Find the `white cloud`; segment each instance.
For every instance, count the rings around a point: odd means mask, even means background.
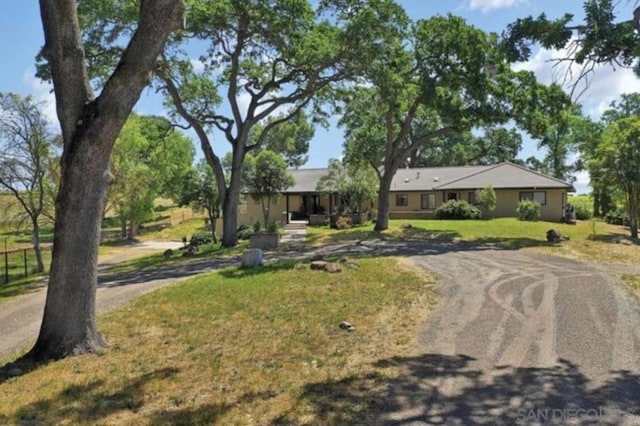
[[[57,129],[59,125],[59,123],[56,111],[56,107],[55,96],[53,92],[53,87],[50,83],[44,82],[36,77],[34,68],[30,67],[25,72],[23,76],[23,81],[28,88],[29,92],[37,101],[42,103],[44,115],[48,122]]]
[[[590,183],[590,177],[588,172],[583,170],[584,171],[579,171],[574,173],[573,175],[576,179],[573,184],[576,190],[576,194],[581,194],[590,193],[592,189],[591,190]]]
[[[525,2],[525,0],[469,0],[469,8],[472,10],[479,10],[484,13],[494,10],[515,7],[520,4]]]
[[[573,92],[574,100],[583,105],[583,112],[594,119],[598,119],[602,113],[607,109],[612,101],[619,99],[621,94],[640,91],[640,80],[631,69],[623,68],[614,68],[606,64],[596,66],[590,74],[585,78],[578,80],[582,66],[573,63],[553,61],[556,59],[568,57],[567,50],[551,50],[541,49],[527,62],[516,64],[513,69],[533,71],[540,82],[547,84],[556,83],[562,85],[568,93]]]
[[[195,73],[200,74],[204,72],[205,68],[205,64],[199,59],[191,59],[190,62],[192,66]]]

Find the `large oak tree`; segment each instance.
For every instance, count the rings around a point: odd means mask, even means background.
[[[346,97],[345,113],[341,122],[346,130],[346,155],[349,162],[368,162],[377,173],[380,182],[378,194],[378,213],[375,229],[380,231],[388,228],[390,184],[397,169],[419,150],[431,146],[449,135],[465,133],[474,128],[505,122],[512,118],[525,122],[531,109],[535,108],[540,100],[535,91],[529,89],[537,84],[530,73],[512,71],[498,46],[496,37],[470,26],[459,17],[435,17],[412,24],[400,14],[389,33],[394,35],[378,45],[379,54],[363,68],[362,84],[356,86]]]
[[[199,139],[204,156],[215,175],[223,211],[223,246],[234,246],[237,242],[237,214],[245,158],[248,153],[259,150],[266,144],[270,133],[297,116],[302,111],[308,110],[316,120],[325,114],[320,104],[330,98],[331,90],[353,73],[351,67],[359,57],[372,58],[377,54],[376,42],[386,29],[379,19],[393,2],[386,0],[326,0],[314,3],[308,0],[194,0],[188,2],[187,30],[174,38],[165,52],[161,66],[157,67],[158,89],[165,93],[178,124],[192,128]],[[119,36],[130,31],[131,12],[128,1],[86,0],[82,15],[90,28],[84,35],[91,48],[91,59],[100,70],[118,50]],[[231,151],[230,173],[225,173],[218,146],[214,144],[216,135],[229,144]]]
[[[46,59],[53,84],[63,143],[60,187],[56,201],[56,216],[52,264],[43,319],[38,339],[27,356],[35,358],[60,358],[65,356],[98,350],[105,346],[105,341],[97,330],[95,318],[95,297],[97,281],[97,262],[101,220],[108,184],[109,161],[114,142],[142,91],[150,83],[151,73],[170,33],[182,25],[184,8],[183,0],[140,0],[137,27],[117,65],[106,81],[99,95],[95,96],[90,84],[75,0],[40,0],[40,7],[45,39],[42,56]]]

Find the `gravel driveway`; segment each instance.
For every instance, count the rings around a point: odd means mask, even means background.
[[[640,413],[640,309],[638,303],[617,280],[610,267],[583,264],[563,258],[523,252],[485,250],[487,251],[451,252],[436,256],[419,256],[414,259],[418,264],[441,275],[442,301],[421,334],[423,369],[429,369],[442,363],[450,370],[444,374],[425,374],[421,384],[425,390],[421,403],[397,406],[398,410],[388,416],[388,420],[435,422],[444,418],[449,423],[471,423],[489,421],[506,424],[540,422],[575,423],[588,421],[639,424],[640,418],[630,414]]]
[[[527,250],[503,250],[491,245],[448,242],[433,243],[423,242],[363,241],[319,251],[336,254],[361,254],[410,257],[419,266],[439,275],[438,289],[440,301],[420,331],[418,345],[411,354],[377,362],[376,367],[383,369],[389,365],[402,365],[405,372],[382,386],[371,387],[371,377],[355,377],[310,387],[321,413],[338,411],[347,398],[353,407],[359,407],[346,422],[387,425],[478,424],[640,424],[640,305],[619,280],[620,273],[640,273],[639,266],[587,264],[560,257],[543,255]],[[328,395],[343,394],[340,402],[319,396],[318,388]]]

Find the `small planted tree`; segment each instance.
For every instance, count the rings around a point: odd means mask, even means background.
[[[187,178],[182,191],[178,195],[178,203],[181,205],[188,205],[197,210],[204,210],[206,214],[211,227],[211,234],[213,243],[219,243],[216,234],[217,221],[220,216],[220,207],[221,203],[214,175],[212,170],[203,159],[196,168],[192,169],[190,176]]]
[[[495,191],[491,185],[490,185],[476,192],[476,199],[479,205],[483,208],[488,212],[494,211],[497,206],[497,196]]]
[[[288,173],[286,161],[282,157],[271,151],[265,150],[258,153],[255,158],[255,163],[247,162],[247,167],[245,170],[245,184],[249,193],[254,200],[261,202],[265,227],[269,227],[270,209],[272,203],[276,197],[294,183],[292,176]]]
[[[361,213],[363,205],[368,201],[374,200],[376,196],[378,183],[376,174],[370,167],[359,167],[356,165],[347,165],[337,159],[329,159],[328,174],[319,179],[316,189],[319,192],[327,195],[334,194],[338,196],[340,203],[340,207],[344,213]]]

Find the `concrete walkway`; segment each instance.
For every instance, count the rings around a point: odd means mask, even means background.
[[[284,226],[284,234],[279,242],[282,244],[288,245],[297,244],[304,244],[306,237],[306,229],[307,221],[292,221]]]

